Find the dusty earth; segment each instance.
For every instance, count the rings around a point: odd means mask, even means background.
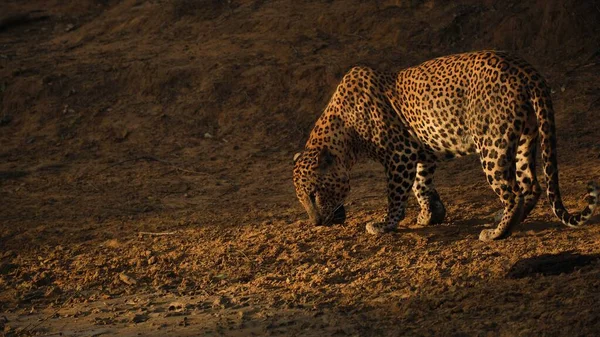
[[[422,228],[414,225],[418,208],[412,199],[399,232],[376,238],[365,234],[364,224],[385,212],[384,179],[380,165],[366,162],[354,169],[347,224],[324,228],[311,227],[295,197],[291,181],[292,155],[301,148],[314,122],[346,70],[360,64],[382,69],[398,69],[443,54],[489,48],[510,50],[526,58],[547,77],[553,88],[558,132],[561,187],[567,207],[580,210],[587,180],[600,181],[600,10],[598,1],[453,1],[419,0],[393,1],[133,0],[33,1],[3,0],[0,4],[0,334],[7,336],[149,336],[180,335],[235,336],[258,335],[313,336],[477,335],[508,336],[598,335],[600,331],[600,219],[597,215],[588,226],[575,230],[560,226],[544,198],[532,214],[507,240],[489,243],[477,241],[478,232],[491,224],[500,204],[486,184],[475,157],[442,164],[436,179],[449,216],[443,225]]]

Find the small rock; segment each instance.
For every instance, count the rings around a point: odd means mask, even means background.
[[[189,313],[189,309],[188,311],[189,306],[188,304],[181,302],[173,302],[169,304],[167,312],[163,315],[166,317],[181,316],[188,315]]]
[[[137,284],[137,281],[132,277],[124,273],[120,273],[119,275],[119,279],[124,283],[129,285],[133,285]]]
[[[204,134],[204,138],[211,139],[213,138],[213,135],[207,132]]]

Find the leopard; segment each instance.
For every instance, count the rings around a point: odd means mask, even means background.
[[[319,227],[345,223],[346,218],[345,202],[350,190],[350,171],[357,161],[365,157],[382,164],[387,178],[387,211],[382,219],[366,222],[366,232],[376,235],[397,231],[399,223],[405,218],[405,208],[411,189],[421,209],[416,220],[422,227],[445,222],[446,210],[432,180],[438,163],[467,155],[478,155],[487,181],[503,205],[494,224],[480,232],[479,239],[484,242],[503,239],[511,235],[514,227],[525,219],[536,205],[542,191],[536,175],[537,150],[540,146],[547,197],[554,215],[566,226],[578,227],[588,222],[598,204],[598,185],[592,181],[588,183],[584,210],[572,214],[564,207],[559,188],[555,120],[550,87],[542,75],[524,59],[506,51],[484,50],[439,57],[399,71],[380,71],[367,66],[353,66],[343,77],[322,113],[315,123],[302,151],[294,156],[293,181],[297,198],[308,215],[310,222]]]

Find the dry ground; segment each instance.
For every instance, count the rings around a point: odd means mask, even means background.
[[[357,63],[383,69],[399,69],[442,54],[489,48],[511,50],[532,62],[552,83],[557,119],[561,186],[566,206],[579,210],[587,180],[600,181],[600,7],[597,1],[347,1],[89,0],[73,2],[4,0],[0,4],[0,333],[5,335],[122,336],[206,335],[223,336],[270,335],[301,336],[490,335],[494,336],[597,335],[600,331],[600,218],[580,230],[561,227],[544,199],[510,239],[484,244],[476,239],[500,205],[484,179],[475,157],[443,163],[436,179],[449,212],[445,224],[423,228],[414,225],[418,208],[412,199],[399,232],[376,238],[364,234],[365,223],[385,210],[384,177],[378,164],[363,163],[353,171],[348,223],[328,228],[311,227],[296,200],[291,181],[292,155],[301,148],[311,127],[346,70]]]

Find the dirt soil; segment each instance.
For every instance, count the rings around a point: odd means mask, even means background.
[[[476,240],[480,231],[491,224],[500,204],[483,177],[476,157],[441,163],[436,182],[449,214],[443,225],[424,227],[415,226],[418,208],[413,197],[399,231],[376,238],[365,233],[364,224],[385,212],[385,181],[380,164],[364,162],[354,169],[346,224],[313,228],[296,199],[291,181],[292,155],[301,149],[312,127],[345,71],[356,64],[394,71],[440,55],[479,49],[505,49],[523,56],[542,72],[551,83],[556,112],[561,189],[566,206],[573,210],[581,209],[587,180],[600,181],[600,10],[599,1],[479,1],[401,0],[392,1],[136,0],[29,1],[3,0],[0,4],[0,334],[6,336],[165,336],[242,336],[253,335],[314,336],[471,336],[588,336],[600,334],[600,218],[596,215],[590,224],[575,230],[559,225],[544,197],[528,219],[507,239],[487,244]]]

